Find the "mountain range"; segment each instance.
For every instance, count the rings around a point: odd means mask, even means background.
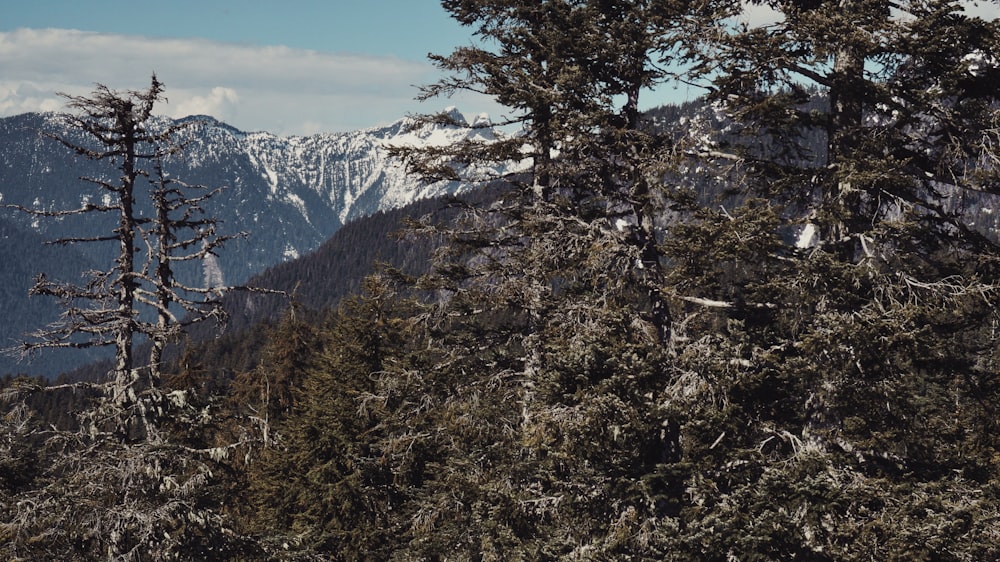
[[[422,215],[441,207],[434,199],[468,191],[468,186],[445,182],[426,185],[406,172],[404,163],[389,154],[390,145],[441,145],[476,136],[488,138],[503,133],[481,126],[489,117],[478,114],[469,129],[461,113],[451,108],[451,116],[459,125],[429,125],[415,130],[410,119],[359,131],[298,137],[281,137],[265,132],[245,133],[210,117],[192,116],[178,121],[189,124],[179,139],[186,149],[166,164],[167,172],[189,184],[227,188],[210,202],[207,210],[221,220],[223,233],[247,233],[223,247],[216,262],[178,273],[184,282],[199,287],[205,274],[221,275],[227,285],[251,284],[294,292],[309,306],[331,306],[340,297],[356,289],[360,278],[377,259],[404,265],[425,258],[429,249],[388,240],[385,234],[399,227],[404,216]],[[72,280],[89,269],[106,269],[116,253],[114,246],[86,244],[65,247],[46,245],[45,241],[67,236],[110,232],[114,225],[101,222],[100,217],[40,219],[2,206],[17,205],[50,210],[76,208],[95,194],[81,176],[104,177],[116,171],[78,158],[43,132],[78,139],[59,114],[26,114],[0,119],[0,318],[0,348],[15,346],[25,332],[56,320],[60,311],[51,299],[26,297],[35,275],[44,271],[52,279]],[[0,354],[0,372],[55,376],[101,357],[75,351],[46,353],[25,364]],[[994,241],[1000,239],[1000,227],[994,198],[971,195],[964,198],[946,198],[945,207]],[[697,103],[656,108],[645,115],[654,127],[665,130],[692,128],[699,118],[711,128],[724,128],[725,124],[709,107]],[[235,331],[274,315],[280,307],[271,299],[235,294],[228,302]],[[701,169],[685,170],[678,171],[706,197],[720,193],[719,181]],[[802,246],[811,226],[805,223],[798,231],[782,233],[790,244]],[[161,127],[179,122],[163,119]]]
[[[344,133],[319,134],[306,137],[281,137],[265,132],[243,132],[208,116],[194,116],[175,121],[159,118],[157,126],[188,123],[175,138],[186,147],[164,164],[168,174],[189,184],[227,188],[209,202],[207,211],[222,221],[222,234],[246,233],[245,238],[231,240],[220,252],[211,274],[221,273],[226,284],[237,285],[269,267],[313,251],[349,221],[427,198],[460,192],[466,187],[453,182],[426,184],[407,174],[404,163],[389,154],[390,145],[418,146],[451,143],[473,135],[487,138],[498,133],[488,128],[465,128],[454,125],[430,125],[414,129],[406,118],[389,125]],[[16,345],[23,333],[55,320],[59,312],[54,303],[42,298],[28,299],[26,294],[38,272],[69,281],[90,269],[106,269],[116,253],[113,244],[78,244],[66,247],[45,246],[45,240],[109,232],[111,217],[82,217],[40,218],[8,208],[0,210],[0,313],[6,320],[0,327],[0,349]],[[34,209],[55,210],[76,208],[102,194],[80,177],[111,178],[117,171],[111,165],[78,158],[48,134],[83,143],[80,133],[66,126],[63,114],[34,112],[0,119],[0,205],[18,205]],[[56,353],[21,364],[0,356],[0,371],[50,375],[66,370],[74,360],[87,361],[93,357],[76,352],[71,360]],[[181,273],[185,282],[196,284],[207,272],[200,267]],[[448,110],[459,125],[466,123],[464,116],[454,108]],[[477,115],[477,125],[489,118]]]

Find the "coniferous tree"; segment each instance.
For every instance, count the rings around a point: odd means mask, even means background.
[[[438,308],[426,317],[435,370],[411,373],[403,394],[423,398],[398,404],[400,420],[387,448],[410,487],[406,516],[410,553],[424,558],[458,550],[473,558],[515,551],[533,557],[625,554],[658,558],[850,559],[936,557],[948,551],[963,559],[990,558],[996,551],[994,403],[994,370],[995,249],[967,224],[964,202],[995,192],[996,102],[988,85],[995,77],[996,25],[965,17],[954,2],[908,3],[899,18],[886,3],[769,3],[785,18],[769,28],[740,28],[725,19],[741,11],[739,5],[686,6],[700,32],[661,45],[695,66],[689,80],[709,85],[711,129],[702,115],[660,153],[629,128],[630,91],[605,78],[599,41],[562,42],[550,32],[571,21],[578,38],[602,37],[603,26],[632,21],[601,8],[635,9],[632,5],[579,2],[454,2],[444,5],[498,46],[497,52],[471,47],[437,60],[448,70],[468,72],[427,92],[468,88],[511,97],[524,120],[527,171],[501,205],[470,211],[457,229],[425,229],[450,237],[437,268],[420,286],[436,291]],[[520,157],[512,150],[468,143],[415,158],[418,172],[455,176],[483,170],[470,163]],[[683,187],[694,164],[713,169],[729,187],[712,205]],[[683,218],[653,245],[647,233],[605,228],[609,221],[632,229],[667,215],[658,196]],[[679,154],[697,162],[658,169],[648,163]],[[673,296],[674,314],[656,315],[657,292]],[[601,90],[626,101],[616,112],[601,104]],[[658,328],[659,336],[636,341],[637,327]],[[633,446],[616,456],[615,434]],[[604,454],[587,455],[596,442]]]
[[[684,17],[698,10],[683,2],[443,2],[458,20],[472,27],[484,46],[463,48],[437,62],[456,76],[426,90],[431,95],[466,89],[492,94],[515,111],[515,120],[524,124],[523,136],[407,154],[419,174],[480,179],[485,165],[503,159],[523,162],[522,174],[505,177],[507,188],[500,202],[485,208],[467,208],[464,217],[449,227],[426,225],[419,229],[446,238],[432,273],[419,280],[417,287],[434,293],[434,305],[421,321],[429,339],[425,367],[382,381],[375,394],[394,407],[395,422],[387,421],[386,455],[398,468],[408,500],[400,510],[411,556],[429,558],[448,552],[471,558],[499,559],[512,551],[530,559],[654,552],[638,545],[653,540],[659,491],[644,477],[675,455],[679,446],[675,429],[661,426],[655,414],[665,380],[672,319],[663,291],[663,271],[655,232],[665,212],[659,183],[672,149],[638,119],[639,93],[666,75],[655,64],[668,52]],[[706,18],[715,10],[710,3],[696,6]]]
[[[692,212],[668,229],[669,283],[687,313],[680,334],[676,367],[685,391],[672,399],[667,414],[679,422],[683,457],[662,467],[663,477],[680,483],[686,495],[677,505],[679,530],[672,547],[677,559],[734,558],[842,560],[881,559],[988,559],[998,555],[995,434],[997,253],[986,233],[972,230],[969,201],[991,201],[997,191],[994,147],[999,100],[987,84],[996,79],[996,63],[988,57],[1000,36],[998,25],[966,16],[957,2],[766,2],[781,15],[776,23],[759,27],[721,26],[700,43],[702,81],[709,86],[710,110],[689,126],[690,151],[727,178],[737,196],[701,206],[692,197],[677,203]],[[724,132],[706,144],[699,121]]]
[[[276,437],[250,470],[251,525],[279,550],[307,555],[333,555],[336,560],[385,560],[395,543],[389,530],[394,499],[390,490],[392,477],[374,453],[381,408],[370,400],[376,381],[388,371],[399,372],[414,343],[408,328],[415,305],[400,297],[387,278],[376,275],[366,278],[364,294],[347,299],[311,339],[308,348],[298,347],[294,367],[283,360],[285,353],[270,353],[260,368],[269,371],[294,368],[300,383],[293,388],[296,398],[287,415],[275,423]]]
[[[322,339],[315,323],[319,322],[314,318],[308,318],[302,306],[294,302],[283,319],[267,333],[264,346],[257,359],[255,368],[237,374],[229,393],[234,409],[247,415],[262,431],[262,446],[266,448],[272,445],[272,429],[278,427],[292,414],[300,397],[301,386],[314,361],[314,357],[322,345]]]

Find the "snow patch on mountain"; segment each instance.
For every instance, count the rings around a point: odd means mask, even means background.
[[[266,133],[257,133],[234,139],[248,156],[251,164],[261,168],[261,174],[267,178],[271,194],[293,206],[306,218],[309,213],[307,199],[319,199],[335,212],[340,223],[375,212],[404,205],[418,199],[461,190],[461,186],[445,182],[426,186],[407,174],[403,163],[389,154],[389,149],[394,146],[427,147],[442,146],[471,137],[484,141],[496,138],[489,128],[489,115],[477,115],[472,130],[457,109],[449,108],[456,125],[437,125],[413,129],[411,120],[403,119],[390,125],[345,133],[328,133],[302,137],[280,137]],[[314,197],[308,198],[302,194],[309,191]]]
[[[278,177],[276,172],[271,168],[265,165],[263,177],[267,178],[270,186],[270,192],[272,195],[277,193],[278,189]]]
[[[224,276],[218,258],[213,254],[209,253],[203,259],[203,287],[207,289],[221,288],[226,286]]]
[[[819,237],[818,227],[812,223],[804,224],[799,231],[795,243],[795,247],[802,249],[812,248],[818,245]]]
[[[348,132],[282,137],[266,132],[243,132],[210,117],[196,116],[177,120],[155,117],[149,128],[164,128],[180,122],[190,124],[174,137],[186,147],[164,164],[170,175],[190,185],[227,188],[205,209],[219,218],[225,233],[247,232],[247,239],[234,242],[238,249],[221,252],[219,266],[230,282],[238,283],[262,269],[314,250],[346,222],[383,210],[401,207],[419,199],[460,192],[469,186],[454,182],[425,183],[407,173],[404,162],[390,154],[392,146],[437,147],[465,140],[489,142],[499,137],[486,113],[471,116],[471,125],[457,108],[448,108],[449,122],[414,128],[412,118],[403,118],[389,125]],[[104,163],[89,163],[66,154],[58,143],[41,141],[37,131],[51,132],[79,143],[87,140],[69,126],[63,114],[32,114],[0,120],[0,129],[9,139],[8,173],[0,175],[0,196],[7,202],[43,209],[79,208],[82,198],[100,202],[103,194],[88,190],[75,179],[81,176],[114,178],[115,172]],[[37,221],[33,226],[39,234],[56,238],[63,235],[52,222]]]
[[[302,198],[293,193],[287,193],[285,196],[287,202],[289,203],[300,212],[303,218],[307,223],[311,223],[309,216],[308,209]]]

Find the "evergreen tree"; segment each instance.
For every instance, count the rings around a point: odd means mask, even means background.
[[[965,17],[954,2],[908,3],[899,18],[886,3],[771,2],[784,19],[764,29],[733,26],[739,5],[683,6],[686,35],[635,26],[641,5],[577,2],[454,2],[445,5],[498,49],[468,47],[438,61],[459,76],[427,91],[434,94],[462,88],[505,96],[525,121],[526,175],[515,179],[505,201],[488,209],[471,209],[457,227],[423,229],[448,238],[434,272],[419,286],[435,291],[436,303],[426,320],[432,370],[408,373],[398,407],[385,447],[408,489],[403,510],[409,555],[499,558],[512,551],[531,558],[627,555],[660,559],[906,559],[950,556],[971,560],[996,556],[995,398],[994,350],[996,254],[986,237],[966,226],[968,201],[995,192],[996,101],[988,85],[995,77],[996,25]],[[603,54],[636,52],[593,40],[622,25],[679,41],[642,43],[672,50],[695,68],[687,79],[709,85],[710,110],[666,142],[629,123],[636,64],[605,65]],[[460,177],[493,158],[521,158],[501,145],[465,144],[413,157],[419,172]],[[694,165],[711,168],[729,188],[713,203],[684,186]],[[641,228],[667,216],[664,200],[680,218],[660,240]],[[554,32],[569,21],[580,39],[567,46]],[[673,315],[658,304],[671,294]]]
[[[301,305],[294,302],[281,322],[267,330],[264,338],[265,343],[254,363],[256,367],[240,372],[236,377],[228,393],[233,410],[246,415],[262,430],[262,447],[269,447],[272,443],[272,429],[280,426],[295,410],[302,390],[303,381],[315,362],[315,356],[324,344],[318,328],[316,314],[310,319]]]
[[[691,213],[670,228],[664,245],[671,264],[668,282],[688,313],[678,333],[677,392],[665,405],[668,417],[678,421],[683,457],[661,467],[663,480],[679,483],[674,532],[664,534],[676,559],[856,560],[883,559],[989,559],[997,557],[996,356],[997,250],[985,233],[971,230],[970,201],[993,201],[997,190],[994,146],[999,106],[995,91],[996,63],[988,57],[1000,36],[998,24],[967,17],[957,2],[768,2],[780,21],[759,28],[723,26],[700,42],[700,77],[709,87],[710,111],[689,125],[688,152],[727,177],[736,196],[702,205],[690,197],[676,200]],[[722,130],[707,144],[700,123]]]
[[[656,64],[672,45],[684,17],[699,10],[707,18],[713,6],[666,2],[466,2],[443,2],[458,20],[472,27],[484,44],[435,59],[455,76],[425,90],[429,95],[467,89],[497,96],[524,126],[523,136],[407,154],[418,173],[475,180],[497,158],[523,162],[523,173],[507,177],[501,201],[486,208],[466,207],[464,216],[450,226],[423,225],[415,231],[445,237],[432,273],[421,278],[416,287],[433,292],[432,308],[421,320],[428,339],[424,366],[381,381],[375,393],[390,409],[383,446],[407,500],[396,512],[407,541],[404,557],[501,559],[513,553],[526,558],[656,556],[652,546],[661,492],[647,477],[678,452],[677,432],[655,415],[665,380],[672,319],[663,290],[663,271],[656,233],[666,211],[659,184],[672,148],[638,119],[639,93],[665,77]]]
[[[397,372],[405,363],[412,344],[408,331],[414,306],[398,296],[388,279],[373,275],[365,281],[365,293],[345,301],[312,339],[309,348],[296,347],[295,378],[301,381],[292,390],[296,398],[288,414],[277,425],[277,437],[250,469],[251,524],[276,551],[295,552],[303,556],[325,554],[340,560],[385,560],[392,544],[388,528],[394,500],[390,490],[392,477],[374,453],[381,408],[370,401],[376,380],[389,371]],[[271,353],[261,366],[262,370],[289,369],[284,353]],[[272,341],[272,347],[285,339]]]

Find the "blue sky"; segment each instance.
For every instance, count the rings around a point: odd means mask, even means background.
[[[267,131],[282,135],[345,131],[390,123],[412,112],[432,112],[453,104],[467,115],[485,112],[495,116],[504,110],[490,100],[470,94],[418,104],[416,85],[432,83],[439,75],[425,56],[430,52],[444,54],[471,41],[471,31],[449,18],[438,0],[4,0],[0,28],[0,116],[62,109],[65,101],[55,93],[88,94],[97,82],[117,90],[147,87],[152,71],[165,83],[168,101],[160,112],[176,117],[208,113],[245,131]],[[645,107],[697,97],[700,91],[665,89],[645,97]],[[997,17],[1000,5],[993,0],[969,9],[978,15]],[[748,19],[765,22],[770,15],[760,7]]]
[[[6,2],[0,24],[0,115],[62,108],[63,100],[54,93],[87,94],[97,82],[115,89],[143,88],[154,70],[166,85],[169,102],[162,110],[176,117],[196,112],[210,114],[248,131],[265,130],[281,134],[306,134],[350,130],[392,122],[410,112],[433,111],[454,104],[467,113],[501,111],[487,99],[469,97],[416,104],[416,85],[431,83],[438,74],[426,59],[429,52],[445,54],[470,40],[470,31],[448,17],[437,0],[168,0],[34,0],[22,2]]]
[[[7,31],[18,28],[61,28],[166,38],[209,38],[217,41],[257,45],[276,45],[328,52],[349,52],[383,56],[394,56],[422,62],[428,52],[446,52],[467,41],[469,31],[448,17],[437,0],[150,0],[32,0],[28,2],[10,2],[5,8],[0,29]]]

